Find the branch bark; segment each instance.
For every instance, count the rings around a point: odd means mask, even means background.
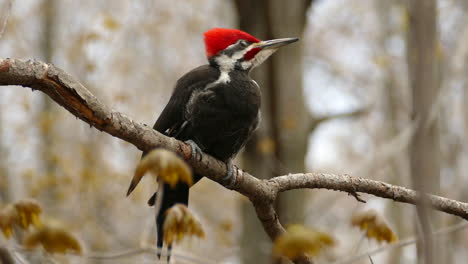
[[[74,115],[95,128],[132,144],[140,150],[145,151],[158,147],[166,148],[182,156],[192,167],[196,172],[228,188],[226,183],[222,180],[227,173],[225,164],[206,154],[202,156],[202,161],[194,161],[190,158],[192,154],[190,146],[173,138],[164,136],[146,125],[134,121],[125,115],[105,106],[82,85],[71,76],[53,65],[34,60],[0,59],[0,85],[17,85],[42,91]],[[320,173],[292,174],[273,178],[269,180],[261,180],[237,168],[235,175],[235,184],[229,188],[248,197],[255,208],[257,215],[269,237],[274,240],[285,231],[279,220],[274,207],[274,203],[279,193],[290,190],[307,188],[311,189],[320,188],[346,192],[356,197],[358,192],[366,193],[400,202],[414,204],[418,201],[418,194],[413,190],[377,181],[343,175]],[[434,209],[458,216],[468,220],[468,204],[438,196],[429,196],[429,201]],[[295,261],[295,263],[312,263],[311,259],[304,257]]]

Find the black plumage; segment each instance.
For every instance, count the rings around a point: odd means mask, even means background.
[[[179,79],[168,103],[154,125],[154,129],[167,135],[183,141],[191,140],[196,143],[202,151],[213,156],[218,159],[226,162],[233,158],[244,145],[259,123],[260,91],[258,86],[249,76],[247,71],[234,69],[222,74],[228,74],[228,80],[220,78],[221,72],[216,65],[204,65],[194,69]],[[171,188],[168,184],[164,184],[163,195],[160,210],[156,217],[158,235],[157,240],[157,246],[161,248],[163,243],[163,232],[162,228],[166,210],[177,203],[188,204],[189,189],[186,184],[178,183],[175,188]],[[201,179],[202,175],[194,175],[194,183]],[[155,196],[148,203],[154,204]]]

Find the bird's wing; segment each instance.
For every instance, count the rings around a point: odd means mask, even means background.
[[[153,127],[153,128],[159,132],[176,138],[184,128],[186,122],[184,113],[189,100],[193,92],[198,89],[203,89],[208,84],[217,80],[219,73],[217,69],[209,65],[204,65],[194,69],[183,76],[178,80],[170,99],[168,103],[160,115]],[[139,181],[139,180],[132,179],[132,181],[127,192],[127,196],[134,190]],[[152,197],[148,202],[152,205],[156,197]],[[142,158],[148,153],[149,152],[142,152]]]
[[[219,75],[219,71],[215,68],[208,65],[204,65],[194,69],[183,76],[178,80],[172,95],[168,103],[157,120],[153,128],[159,132],[164,133],[169,136],[174,136],[178,134],[183,127],[185,122],[186,122],[184,114],[186,107],[191,96],[195,90],[202,89],[208,84],[216,81]]]

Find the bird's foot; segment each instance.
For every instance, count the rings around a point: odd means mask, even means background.
[[[228,188],[232,188],[234,185],[236,181],[237,175],[237,167],[234,165],[232,160],[231,159],[226,162],[227,172],[226,176],[221,180],[224,182],[226,182],[226,187]]]
[[[191,155],[191,159],[194,161],[201,161],[203,156],[202,155],[203,152],[202,151],[198,145],[192,140],[188,140],[184,142],[190,145],[191,147],[191,151],[192,151]]]

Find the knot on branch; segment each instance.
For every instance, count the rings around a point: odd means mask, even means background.
[[[253,188],[252,192],[247,195],[252,202],[252,203],[257,204],[255,203],[262,204],[274,204],[277,198],[278,193],[278,189],[276,185],[270,181],[268,180],[262,180],[257,183],[255,190]]]

